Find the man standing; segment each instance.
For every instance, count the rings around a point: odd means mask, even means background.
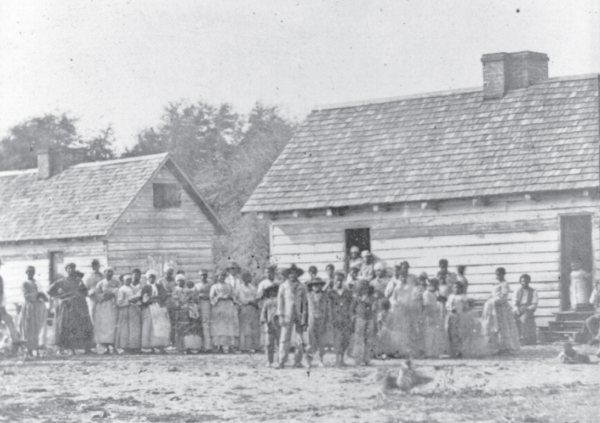
[[[104,275],[99,271],[100,267],[100,263],[98,259],[93,259],[91,264],[92,270],[92,274],[86,279],[85,283],[88,293],[93,293],[97,285],[100,281],[104,279]],[[93,324],[94,314],[94,310],[93,310],[95,302],[92,297],[88,296],[86,299],[91,319]]]
[[[359,279],[366,280],[370,281],[375,278],[374,263],[374,258],[371,252],[366,250],[361,253],[364,262],[361,267],[359,274]]]
[[[13,345],[23,343],[12,318],[5,308],[4,295],[4,285],[2,277],[0,275],[0,322],[4,322],[8,329],[10,334]],[[2,264],[0,260],[0,265]]]
[[[523,274],[520,278],[520,287],[515,291],[513,299],[513,305],[517,327],[522,345],[535,345],[537,342],[536,329],[534,313],[538,305],[538,296],[537,291],[533,289],[529,286],[531,279],[528,274]]]
[[[279,352],[279,364],[278,368],[283,368],[288,357],[292,336],[296,335],[296,347],[294,365],[296,367],[302,367],[301,363],[304,346],[303,333],[307,323],[307,296],[306,287],[300,283],[298,278],[305,272],[294,264],[290,268],[285,270],[283,274],[285,281],[280,287],[277,298],[277,314],[281,328]]]

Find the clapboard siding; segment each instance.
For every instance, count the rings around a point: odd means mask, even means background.
[[[158,209],[153,206],[153,182],[178,183],[177,178],[164,166],[146,185],[121,217],[111,232],[108,239],[108,258],[111,265],[123,271],[129,271],[136,267],[146,270],[149,265],[149,256],[176,257],[178,267],[190,274],[197,273],[202,267],[212,267],[212,240],[215,233],[214,227],[191,197],[182,188],[181,195],[181,206],[176,208]]]
[[[74,262],[79,270],[86,275],[91,273],[91,263],[92,259],[98,259],[102,266],[106,266],[107,262],[106,246],[103,240],[88,240],[35,242],[0,246],[0,256],[2,260],[2,266],[0,272],[4,280],[5,290],[5,302],[10,313],[14,314],[14,304],[23,304],[24,300],[21,289],[23,283],[26,279],[25,271],[27,266],[31,265],[36,268],[35,278],[41,291],[46,291],[50,283],[50,252],[63,252],[63,262],[57,265],[58,271],[64,274],[64,266],[70,262]]]
[[[560,215],[585,213],[593,215],[593,231],[592,236],[596,269],[600,268],[600,200],[577,193],[546,194],[538,201],[527,200],[521,195],[492,198],[487,206],[474,206],[470,201],[454,200],[441,203],[438,210],[422,208],[420,204],[390,206],[387,211],[374,212],[368,208],[348,211],[345,215],[328,217],[321,214],[313,217],[275,218],[271,226],[271,250],[272,260],[282,266],[294,263],[304,267],[315,264],[322,273],[326,264],[332,263],[338,268],[343,268],[345,246],[344,229],[370,228],[372,252],[390,267],[400,260],[408,260],[412,267],[411,272],[417,274],[424,271],[431,275],[437,273],[439,258],[449,259],[452,268],[459,264],[468,265],[467,276],[470,282],[469,294],[478,299],[487,299],[495,279],[494,270],[501,265],[508,270],[507,279],[515,290],[520,274],[528,273],[532,276],[533,284],[540,292],[539,324],[544,324],[559,307],[560,241]]]

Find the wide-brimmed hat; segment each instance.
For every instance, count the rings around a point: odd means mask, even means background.
[[[296,264],[292,264],[289,268],[285,269],[282,273],[282,276],[286,278],[293,272],[294,273],[298,276],[299,276],[303,275],[304,271],[304,270],[296,266]]]
[[[324,280],[318,277],[315,278],[307,282],[307,287],[309,287],[317,285],[325,285],[326,283]]]

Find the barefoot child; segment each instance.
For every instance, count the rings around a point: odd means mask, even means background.
[[[357,294],[352,306],[352,312],[355,323],[354,341],[355,343],[353,352],[357,364],[368,366],[370,360],[373,356],[376,340],[377,301],[374,296],[374,288],[370,286],[368,280],[361,280],[358,285]]]
[[[331,309],[331,320],[333,328],[333,334],[334,346],[336,357],[336,366],[345,366],[344,360],[344,356],[349,346],[352,333],[351,310],[350,310],[353,300],[353,296],[351,291],[345,287],[345,274],[341,271],[335,271],[335,277],[334,288],[329,292]]]
[[[306,284],[309,291],[307,296],[308,310],[308,342],[307,355],[308,365],[310,368],[314,353],[318,351],[319,355],[319,366],[324,367],[323,359],[325,344],[325,338],[327,331],[327,325],[330,313],[329,296],[324,290],[326,282],[318,277]]]
[[[277,348],[280,332],[280,330],[277,313],[277,296],[279,285],[274,284],[264,289],[262,297],[266,299],[262,302],[261,317],[260,321],[263,327],[265,344],[265,348],[267,359],[267,367],[271,367],[274,361],[274,353]]]

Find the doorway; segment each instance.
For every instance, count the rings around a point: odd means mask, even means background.
[[[371,251],[370,238],[370,228],[357,228],[353,229],[345,229],[345,258],[346,256],[345,265],[345,269],[347,273],[349,270],[350,249],[354,246],[358,247],[360,252],[367,250]]]
[[[560,305],[562,311],[571,310],[570,285],[571,263],[574,261],[579,261],[583,270],[591,274],[593,270],[592,226],[592,215],[573,215],[569,216],[560,216]],[[589,290],[591,293],[592,285],[591,279]]]

